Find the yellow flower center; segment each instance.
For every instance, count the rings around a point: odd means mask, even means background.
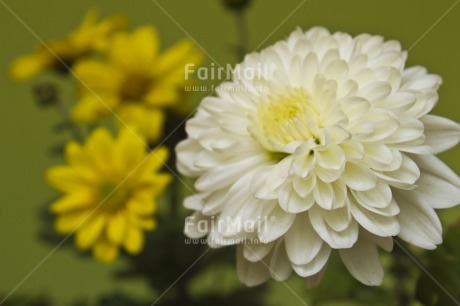
[[[119,209],[125,205],[128,199],[129,195],[128,191],[124,188],[119,188],[117,183],[109,180],[106,180],[101,183],[98,188],[98,197],[100,202],[103,202],[102,207],[109,211],[115,211]]]
[[[272,152],[285,152],[285,146],[294,141],[305,141],[312,137],[311,126],[313,123],[315,126],[318,119],[318,112],[314,104],[310,95],[306,92],[302,90],[292,90],[286,95],[271,97],[268,100],[261,104],[257,111],[258,126],[256,136],[261,144],[268,150]]]
[[[138,101],[144,97],[148,92],[151,87],[153,81],[150,77],[143,75],[137,74],[133,74],[126,77],[121,87],[121,91],[120,93],[123,101]]]

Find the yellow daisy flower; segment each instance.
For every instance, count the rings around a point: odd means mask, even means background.
[[[50,206],[50,211],[57,215],[55,222],[55,230],[60,234],[69,234],[75,232],[76,247],[82,251],[92,249],[94,257],[99,261],[110,262],[116,258],[120,248],[124,248],[129,254],[137,254],[143,249],[144,239],[143,231],[151,231],[157,226],[153,217],[156,207],[155,199],[161,195],[171,180],[171,175],[158,172],[167,158],[168,153],[166,148],[160,148],[148,155],[142,142],[134,134],[127,132],[122,132],[118,138],[114,139],[106,129],[100,128],[90,135],[86,143],[82,145],[72,141],[67,145],[65,154],[68,164],[54,167],[49,170],[46,176],[49,184],[59,191],[65,194]]]
[[[47,47],[40,45],[35,49],[33,53],[21,56],[14,61],[10,69],[10,76],[16,80],[25,80],[45,70],[55,70],[60,71],[66,68],[59,59],[70,66],[78,59],[93,51],[103,51],[107,46],[108,40],[111,34],[127,27],[128,22],[126,18],[121,16],[114,16],[98,22],[97,19],[97,14],[95,10],[90,10],[86,15],[81,25],[67,36],[46,43]]]
[[[173,107],[176,111],[183,106],[178,102],[184,100],[184,88],[189,82],[185,77],[184,67],[189,63],[197,65],[201,62],[202,54],[198,52],[190,40],[185,39],[163,53],[159,54],[159,41],[156,30],[149,26],[138,27],[133,33],[118,33],[114,35],[107,50],[107,59],[103,60],[95,59],[87,59],[78,63],[75,67],[75,71],[85,85],[82,89],[82,98],[73,110],[72,115],[77,122],[84,123],[95,123],[110,114],[113,109],[127,125],[150,140],[156,140],[161,134],[163,115],[160,109],[164,107]]]

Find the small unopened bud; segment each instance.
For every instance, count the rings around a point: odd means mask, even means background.
[[[55,85],[50,83],[41,83],[43,84],[36,85],[33,90],[34,96],[37,103],[40,107],[46,107],[54,105],[58,102],[58,91]]]
[[[223,0],[224,3],[226,7],[227,7],[234,10],[241,10],[245,8],[251,1],[249,0]]]

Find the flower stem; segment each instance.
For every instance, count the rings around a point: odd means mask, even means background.
[[[239,43],[237,53],[238,51],[238,56],[239,60],[243,60],[245,55],[248,53],[249,47],[248,28],[244,9],[240,9],[242,10],[236,10],[234,11],[237,30],[238,39]]]
[[[73,138],[79,142],[83,142],[84,138],[82,133],[79,127],[76,123],[71,117],[69,108],[66,104],[61,101],[63,100],[58,99],[56,105],[56,107],[58,111],[64,119],[67,126],[73,136]]]
[[[407,258],[404,253],[402,249],[399,248],[394,250],[395,256],[395,260],[392,269],[393,272],[396,276],[394,287],[394,291],[399,305],[408,305],[411,299],[410,295],[407,291],[406,283],[409,273],[409,264]]]
[[[54,106],[63,118],[66,126],[72,134],[74,139],[80,142],[82,142],[84,138],[79,126],[73,120],[70,114],[70,111],[67,105],[60,99],[59,95],[58,90],[55,84],[49,83],[43,83],[35,86],[34,91],[35,98],[39,106],[45,108],[45,107]]]
[[[167,118],[165,126],[165,134],[169,136],[164,144],[167,146],[171,153],[167,164],[168,166],[168,170],[175,176],[177,176],[176,157],[174,153],[175,148],[179,141],[180,141],[186,137],[184,124],[183,123],[184,118],[181,116],[176,114],[171,111],[167,111]],[[172,219],[176,219],[180,218],[180,212],[179,210],[182,203],[181,192],[181,184],[178,177],[175,177],[173,181],[170,186],[170,215]]]

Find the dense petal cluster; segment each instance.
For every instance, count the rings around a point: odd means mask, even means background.
[[[184,88],[188,81],[184,78],[184,66],[188,63],[199,64],[202,56],[195,48],[191,40],[183,40],[163,53],[159,53],[159,41],[156,30],[150,26],[138,27],[133,33],[117,33],[109,43],[106,59],[89,59],[81,62],[75,67],[75,71],[82,83],[82,98],[75,107],[72,114],[75,120],[82,123],[95,123],[115,111],[121,120],[133,130],[143,135],[149,140],[157,140],[161,135],[164,118],[163,109],[168,107],[176,109],[183,108]]]
[[[367,285],[379,285],[383,277],[383,270],[379,260],[378,247],[391,252],[394,235],[421,248],[432,249],[442,242],[441,225],[434,209],[452,207],[460,202],[460,181],[457,175],[434,155],[455,146],[460,141],[460,126],[456,123],[444,118],[428,114],[438,101],[437,90],[441,83],[441,77],[428,73],[424,67],[405,68],[407,54],[396,41],[384,41],[383,37],[364,34],[355,37],[339,32],[332,34],[324,28],[314,28],[306,32],[297,29],[287,39],[256,53],[249,54],[236,68],[233,80],[222,85],[216,96],[205,98],[186,127],[188,138],[177,146],[178,168],[185,175],[198,178],[195,184],[197,194],[185,199],[185,206],[196,211],[186,224],[185,233],[192,237],[207,236],[210,247],[238,244],[237,267],[240,280],[248,285],[257,285],[271,277],[283,281],[294,271],[313,286],[321,279],[332,249],[337,249],[344,264],[355,278]],[[253,78],[244,77],[247,70],[256,71]]]
[[[10,74],[13,79],[20,80],[27,79],[45,70],[67,70],[63,63],[70,66],[77,60],[85,56],[94,51],[104,51],[112,34],[127,27],[128,23],[127,18],[120,16],[114,16],[101,21],[97,21],[97,12],[91,9],[86,15],[82,23],[79,28],[62,38],[47,42],[46,45],[39,45],[33,53],[22,56],[15,60],[10,69]]]
[[[161,195],[171,179],[170,174],[158,172],[167,158],[167,152],[166,148],[160,148],[148,155],[142,142],[134,134],[126,132],[114,140],[107,130],[100,128],[88,137],[87,141],[83,146],[73,141],[66,146],[66,157],[68,164],[51,168],[46,175],[50,185],[65,194],[50,206],[50,210],[57,215],[54,227],[59,234],[68,234],[75,233],[76,246],[81,250],[92,249],[94,257],[100,261],[109,262],[114,260],[117,256],[121,247],[131,254],[137,254],[143,249],[144,239],[143,231],[152,231],[156,225],[153,215],[156,208],[156,199]]]

